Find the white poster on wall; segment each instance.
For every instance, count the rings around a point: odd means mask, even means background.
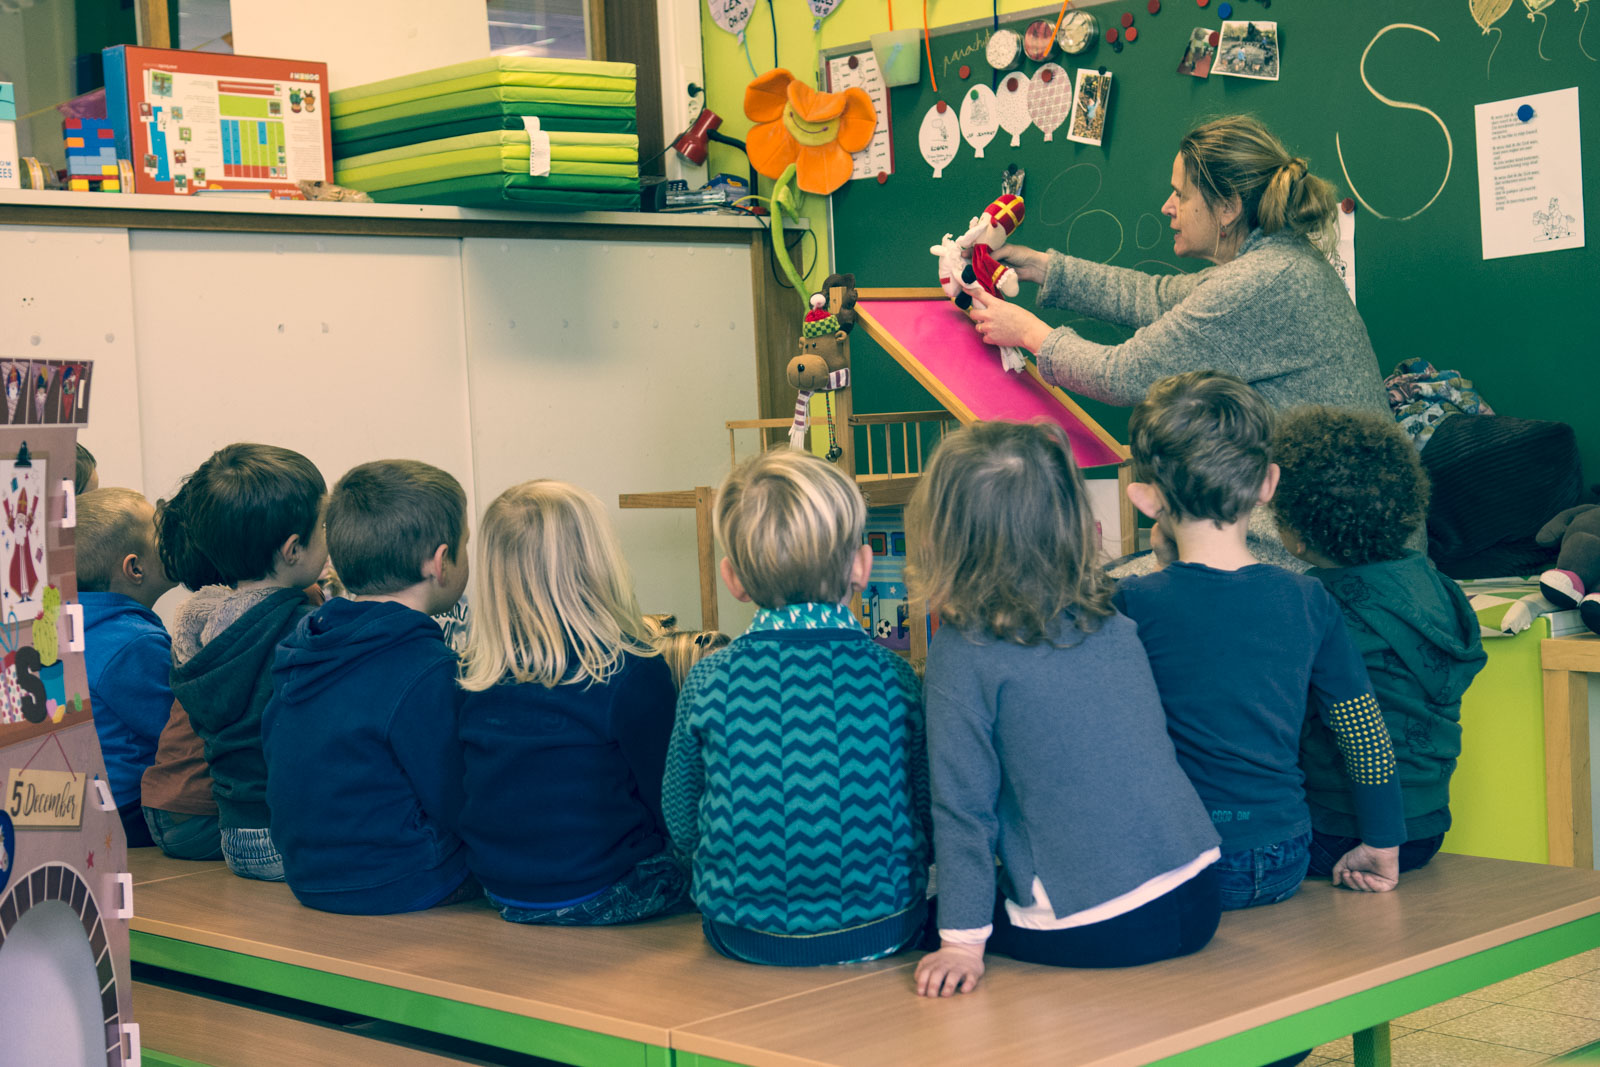
[[[1477,105],[1475,109],[1483,259],[1488,259],[1581,247],[1585,244],[1578,89],[1572,88]]]

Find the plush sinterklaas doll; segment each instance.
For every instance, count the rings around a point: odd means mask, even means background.
[[[1584,624],[1592,631],[1600,635],[1600,505],[1580,505],[1561,512],[1546,523],[1536,536],[1537,543],[1544,546],[1561,545],[1555,568],[1545,571],[1540,577],[1540,589],[1545,598],[1563,609],[1579,608]]]
[[[987,206],[981,214],[970,221],[968,230],[959,237],[948,234],[929,252],[939,258],[939,280],[942,291],[962,310],[970,308],[976,293],[1011,299],[1018,294],[1020,285],[1016,271],[995,259],[993,252],[1003,246],[1025,217],[1024,199],[1006,192]],[[1019,372],[1026,367],[1026,359],[1019,348],[1001,347],[1002,363],[1008,371]]]

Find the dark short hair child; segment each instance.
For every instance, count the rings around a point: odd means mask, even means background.
[[[446,545],[449,561],[456,563],[467,522],[465,490],[449,473],[421,461],[399,459],[374,461],[354,467],[339,480],[329,497],[326,515],[328,550],[341,583],[353,595],[386,595],[409,587],[421,580],[421,566],[441,544]]]
[[[1430,486],[1414,444],[1393,420],[1374,415],[1316,406],[1298,409],[1283,417],[1274,436],[1272,450],[1282,474],[1272,505],[1279,522],[1297,534],[1309,548],[1342,568],[1398,559],[1406,554],[1408,537],[1426,520]]]
[[[119,573],[124,559],[131,553],[140,556],[148,567],[157,559],[148,503],[143,495],[132,489],[120,488],[103,488],[83,494],[77,501],[77,523],[74,546],[77,581],[79,592],[109,592]]]
[[[97,461],[93,454],[81,443],[76,443],[75,471],[74,482],[76,495],[82,495],[92,490],[90,484],[97,470]]]
[[[1153,484],[1161,491],[1173,520],[1210,520],[1219,525],[1234,523],[1248,514],[1257,502],[1271,462],[1270,441],[1273,424],[1273,411],[1255,389],[1236,377],[1213,371],[1196,371],[1164,378],[1151,387],[1145,399],[1133,409],[1129,425],[1134,481]]]
[[[158,506],[159,553],[169,576],[194,591],[206,585],[236,586],[241,582],[264,578],[272,572],[277,551],[290,536],[298,535],[303,544],[311,541],[327,487],[319,470],[304,455],[278,446],[236,442],[214,452],[185,481],[175,496]]]

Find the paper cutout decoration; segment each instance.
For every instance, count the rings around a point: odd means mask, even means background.
[[[1060,64],[1050,63],[1041,67],[1035,72],[1027,89],[1027,99],[1028,111],[1033,123],[1044,133],[1044,141],[1052,141],[1053,132],[1065,122],[1072,109],[1073,88],[1071,75]]]
[[[933,178],[940,178],[944,170],[955,157],[958,151],[960,141],[956,113],[943,101],[939,101],[926,112],[919,131],[919,147],[924,160],[934,169]]]
[[[19,404],[22,395],[24,379],[28,365],[8,361],[3,364],[4,386],[6,405],[6,423],[13,424],[19,422],[18,416]]]
[[[1260,80],[1279,80],[1279,52],[1276,22],[1252,21],[1223,21],[1213,67],[1214,73]]]
[[[745,28],[756,6],[756,0],[707,0],[713,21],[722,29],[737,37],[742,44]]]
[[[976,158],[983,158],[985,146],[995,137],[999,127],[995,93],[986,85],[980,83],[971,87],[964,95],[960,111],[960,125],[964,139],[973,147]]]
[[[0,518],[4,518],[0,530],[0,618],[9,623],[35,619],[43,613],[42,590],[47,574],[45,489],[46,461],[35,458],[30,466],[19,466],[13,461],[0,464]]]
[[[46,423],[46,402],[58,369],[55,365],[48,363],[36,362],[31,365],[29,376],[30,389],[29,394],[29,413],[28,422],[37,425]]]
[[[877,121],[876,110],[869,95],[861,88],[850,88],[840,93],[822,93],[795,79],[787,69],[777,68],[747,84],[744,106],[747,117],[756,123],[747,135],[746,150],[751,163],[758,172],[777,181],[791,163],[796,166],[799,189],[826,196],[850,180],[853,167],[851,155],[867,147],[873,136]]]
[[[1021,135],[1033,124],[1028,109],[1030,79],[1024,72],[1016,71],[1001,78],[996,97],[996,110],[1000,126],[1011,135],[1010,147],[1018,147],[1021,143]]]
[[[986,46],[985,54],[988,63],[995,71],[1006,71],[1019,64],[1022,56],[1022,39],[1015,31],[1008,29],[998,29],[992,34]]]
[[[1216,50],[1211,43],[1212,30],[1207,27],[1195,27],[1191,31],[1182,60],[1177,68],[1177,73],[1202,78],[1209,78]]]
[[[823,20],[830,15],[842,0],[808,0],[810,10],[814,17],[813,32],[819,32]]]
[[[33,768],[12,768],[8,777],[5,796],[8,800],[8,812],[16,829],[35,830],[78,829],[81,825],[88,778],[75,772]]]
[[[1102,74],[1083,67],[1078,73],[1072,121],[1067,134],[1069,141],[1097,145],[1102,143],[1108,111],[1112,76],[1109,72]]]

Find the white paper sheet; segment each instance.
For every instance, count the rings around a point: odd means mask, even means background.
[[[1327,258],[1339,274],[1353,303],[1356,303],[1356,259],[1355,236],[1355,212],[1346,212],[1341,209],[1338,214],[1338,241],[1333,253]]]
[[[894,174],[894,162],[888,93],[874,53],[869,50],[850,56],[839,56],[828,61],[829,91],[837,93],[853,87],[864,89],[872,100],[877,113],[877,126],[867,148],[852,155],[852,180],[877,177],[880,173]],[[852,59],[856,65],[851,67]]]
[[[1572,88],[1478,105],[1475,109],[1483,259],[1488,259],[1581,247],[1585,244],[1578,89]],[[1525,105],[1533,110],[1526,123],[1518,117],[1518,110]]]

